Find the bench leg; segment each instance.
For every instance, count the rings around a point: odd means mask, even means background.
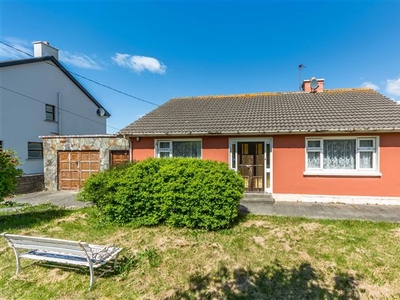
[[[94,283],[95,279],[94,275],[94,271],[93,266],[89,266],[90,270],[90,280],[89,291],[90,291]]]
[[[118,253],[115,258],[114,261],[114,267],[113,265],[114,271],[117,265],[117,261],[119,254],[120,253]]]
[[[16,259],[16,273],[14,274],[18,274],[19,273],[21,268],[20,263],[20,258],[19,253],[16,248],[13,247],[14,252]]]

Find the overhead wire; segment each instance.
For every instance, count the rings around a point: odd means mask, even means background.
[[[160,105],[159,104],[143,99],[120,90],[94,80],[74,72],[70,71],[66,69],[69,73],[96,84],[103,87],[126,96],[145,103],[153,105],[158,107]],[[0,43],[8,47],[27,55],[31,57],[35,57],[33,55],[27,52],[17,48],[9,44],[2,41],[0,41]],[[56,66],[49,62],[45,62],[52,66]]]
[[[13,93],[27,98],[44,104],[49,104],[46,102],[38,99],[21,93],[11,89],[5,87],[0,85],[0,89],[1,88],[8,91]],[[58,109],[67,113],[80,117],[93,122],[103,125],[105,125],[104,123],[91,119],[73,112],[56,106],[54,106]],[[121,130],[121,129],[108,125],[105,126],[119,131]]]

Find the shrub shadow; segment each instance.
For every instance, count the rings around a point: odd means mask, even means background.
[[[325,285],[320,283],[324,277],[318,274],[308,263],[303,263],[297,267],[288,269],[275,262],[274,265],[266,267],[259,271],[241,268],[230,270],[225,265],[220,265],[216,272],[205,274],[195,273],[190,276],[187,289],[175,290],[174,294],[166,299],[275,299],[361,299],[357,291],[357,281],[354,277],[344,273],[337,274],[334,278],[335,284],[333,288],[329,288]]]
[[[249,214],[250,214],[250,212],[247,207],[241,204],[239,204],[238,207],[238,214],[239,218],[241,216],[245,216]]]
[[[37,211],[29,211],[19,210],[5,214],[6,215],[0,215],[0,233],[5,232],[16,229],[25,228],[29,228],[34,227],[40,224],[59,218],[64,217],[72,213],[71,211],[63,209],[57,208],[49,208],[49,209]]]

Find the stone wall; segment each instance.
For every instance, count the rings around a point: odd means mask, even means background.
[[[100,171],[107,170],[110,166],[110,151],[117,150],[129,150],[129,140],[112,135],[87,135],[83,136],[47,136],[41,137],[43,141],[44,180],[45,190],[56,191],[58,188],[58,151],[84,151],[95,150],[100,152]]]
[[[17,178],[17,188],[15,192],[17,194],[22,194],[35,192],[44,190],[44,175],[42,174],[31,174],[29,175],[23,175]]]

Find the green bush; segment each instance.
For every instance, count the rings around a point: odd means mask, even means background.
[[[80,199],[92,201],[108,220],[120,223],[129,223],[135,226],[165,224],[177,227],[200,228],[212,230],[228,227],[238,215],[237,207],[244,193],[244,183],[242,178],[232,170],[228,168],[227,164],[204,160],[187,158],[175,158],[171,159],[149,159],[117,169],[111,169],[93,176],[87,180],[80,195]]]
[[[7,196],[14,192],[17,186],[17,177],[22,174],[22,170],[16,168],[20,165],[20,163],[15,151],[9,150],[4,150],[0,151],[0,202]]]

